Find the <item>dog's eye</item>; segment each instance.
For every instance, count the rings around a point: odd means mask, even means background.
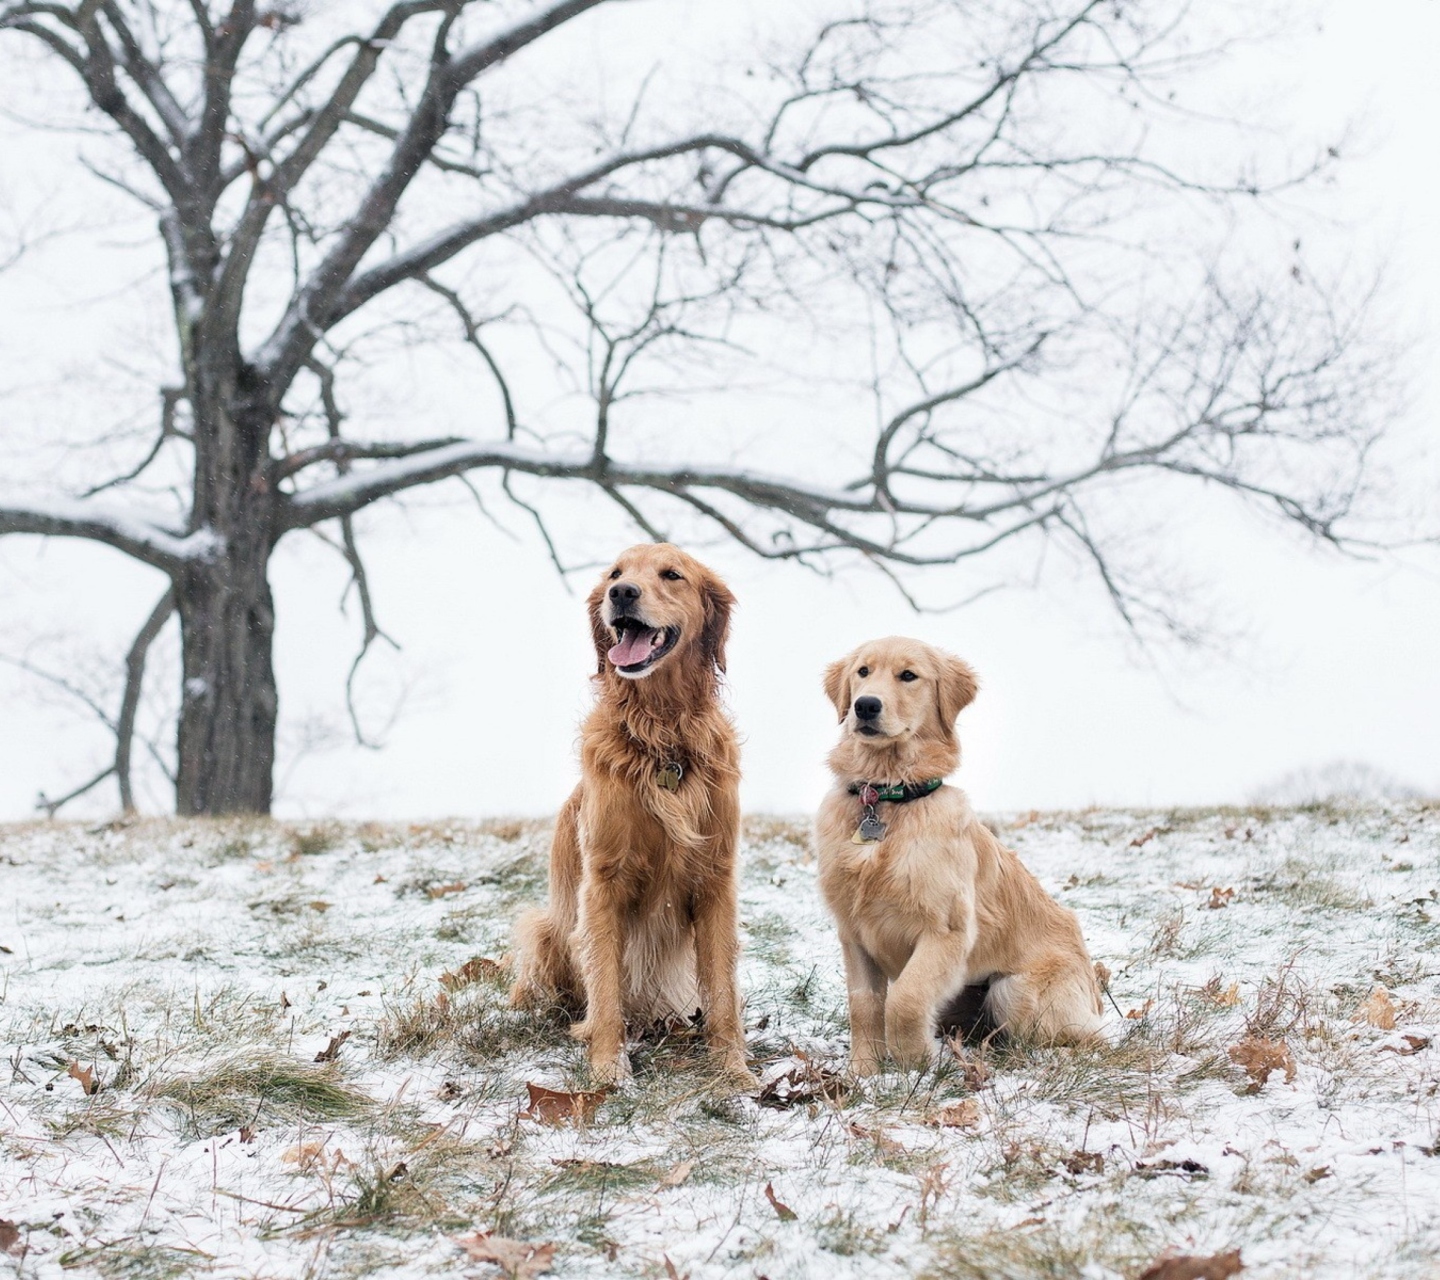
[[[863,678],[868,676],[870,672],[868,666],[861,666],[858,671],[858,675]]]
[[[660,577],[665,580],[670,581],[680,581],[684,580],[682,574],[672,569],[666,569],[661,572]]]
[[[907,669],[900,672],[899,679],[904,682],[912,682],[918,678],[915,672]]]
[[[621,570],[617,567],[610,573],[609,578],[612,580],[618,579],[621,575]]]

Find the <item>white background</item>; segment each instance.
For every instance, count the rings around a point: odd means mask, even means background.
[[[916,617],[880,577],[856,568],[828,580],[716,546],[700,553],[728,577],[741,600],[730,654],[731,703],[746,743],[744,801],[751,810],[802,811],[814,806],[825,783],[821,760],[835,726],[818,684],[821,666],[865,637],[902,631],[956,650],[979,670],[983,692],[962,718],[963,782],[983,809],[1241,801],[1286,771],[1339,758],[1364,760],[1434,794],[1440,790],[1440,564],[1423,553],[1371,564],[1309,549],[1295,536],[1237,507],[1214,507],[1203,517],[1180,511],[1173,528],[1218,614],[1224,639],[1207,653],[1142,652],[1127,641],[1092,585],[1050,574],[1044,592],[1006,591],[952,615]],[[464,497],[441,491],[363,517],[380,620],[405,648],[376,678],[408,685],[405,710],[380,753],[340,747],[294,756],[307,723],[338,727],[339,697],[357,626],[334,609],[345,582],[330,552],[302,542],[276,559],[277,649],[286,753],[278,812],[391,817],[547,812],[556,806],[575,778],[572,747],[592,660],[581,601],[588,581],[566,592],[533,534],[516,520],[514,542],[477,517]],[[1297,128],[1315,131],[1358,120],[1362,155],[1343,167],[1334,208],[1353,228],[1358,257],[1377,249],[1388,259],[1395,325],[1415,340],[1410,415],[1398,429],[1417,467],[1434,469],[1436,293],[1440,291],[1440,129],[1440,5],[1422,0],[1337,5],[1257,71],[1282,86]],[[122,649],[163,586],[158,576],[103,548],[11,537],[0,542],[0,646],[64,665]],[[0,668],[0,820],[30,816],[37,790],[61,791],[104,759],[106,738],[18,675]],[[23,351],[83,334],[90,298],[73,280],[15,271],[0,277],[0,388],[24,378]],[[77,412],[104,413],[94,390],[70,391]],[[114,807],[113,791],[99,792],[90,813]],[[963,572],[954,569],[956,597],[968,589]],[[43,165],[23,180],[46,182]]]

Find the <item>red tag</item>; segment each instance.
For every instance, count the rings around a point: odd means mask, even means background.
[[[876,788],[868,784],[863,784],[858,793],[859,798],[864,805],[875,805],[879,800],[879,794]]]

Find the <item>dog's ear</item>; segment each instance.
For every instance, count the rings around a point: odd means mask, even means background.
[[[601,607],[605,592],[605,584],[602,580],[592,591],[587,598],[587,608],[597,661],[597,675],[605,675],[608,651],[615,643],[614,635],[601,618]]]
[[[942,729],[948,734],[952,734],[955,722],[960,712],[973,701],[978,689],[977,678],[972,668],[966,663],[950,655],[944,655],[941,661],[939,674],[936,685],[937,709]]]
[[[825,693],[834,706],[840,722],[844,721],[849,709],[849,674],[852,663],[851,655],[847,656],[828,665],[825,670],[823,684]]]
[[[726,670],[726,647],[729,635],[731,616],[736,601],[734,595],[719,578],[707,573],[701,583],[704,617],[700,642],[703,657],[723,674]]]

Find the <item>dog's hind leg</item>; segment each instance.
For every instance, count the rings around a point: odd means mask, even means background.
[[[581,790],[578,786],[561,810],[552,840],[549,873],[550,902],[548,908],[527,910],[517,921],[515,936],[516,976],[510,992],[510,1004],[518,1008],[541,1008],[559,1004],[577,1013],[583,1004],[583,989],[574,960],[571,940],[576,925],[580,859],[578,818]]]
[[[1050,955],[1042,957],[1021,971],[995,980],[986,1001],[986,1011],[1001,1030],[1020,1039],[1043,1045],[1080,1044],[1098,1034],[1102,1021],[1093,972],[1068,956]]]

